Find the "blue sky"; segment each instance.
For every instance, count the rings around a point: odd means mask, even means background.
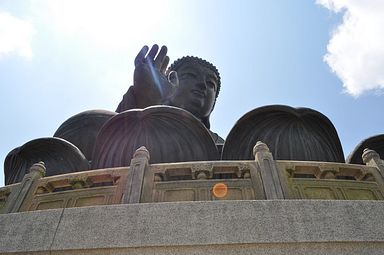
[[[338,132],[346,156],[364,138],[383,133],[384,119],[380,117],[383,108],[384,64],[383,2],[379,0],[364,1],[358,0],[320,0],[316,1],[252,0],[215,1],[211,0],[179,1],[91,1],[55,0],[27,1],[0,0],[0,86],[2,123],[0,127],[0,157],[3,162],[10,150],[36,138],[52,136],[61,123],[70,117],[85,110],[98,109],[115,110],[123,95],[132,83],[134,57],[144,44],[168,45],[171,61],[186,55],[198,56],[215,64],[221,73],[222,87],[216,106],[211,118],[211,129],[225,138],[237,120],[248,111],[264,105],[281,104],[297,107],[309,107],[321,112],[331,120]],[[1,172],[0,186],[5,182]]]

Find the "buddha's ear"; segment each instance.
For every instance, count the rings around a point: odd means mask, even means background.
[[[173,86],[177,87],[179,86],[179,82],[178,75],[176,71],[171,71],[168,75],[168,80]]]

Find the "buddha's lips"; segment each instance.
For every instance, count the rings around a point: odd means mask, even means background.
[[[206,96],[205,92],[204,92],[200,90],[194,89],[195,90],[191,90],[192,94],[193,94],[199,97],[203,98],[207,97]]]

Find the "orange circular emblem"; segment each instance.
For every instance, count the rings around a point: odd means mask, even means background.
[[[222,198],[226,196],[227,194],[228,189],[226,184],[222,183],[216,183],[213,187],[213,192],[214,196],[218,198]]]

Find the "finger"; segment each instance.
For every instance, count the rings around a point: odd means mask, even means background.
[[[162,46],[157,56],[156,57],[155,61],[155,65],[159,70],[162,66],[162,64],[166,56],[167,52],[167,48],[166,46]]]
[[[151,62],[153,63],[155,57],[158,51],[159,47],[157,44],[154,44],[150,50],[146,58],[147,62]]]
[[[146,44],[140,51],[136,57],[134,61],[135,66],[136,66],[143,62],[145,58],[145,56],[148,51],[149,48]]]
[[[168,56],[167,56],[166,55],[161,65],[160,70],[161,73],[165,74],[166,69],[169,63],[170,59]]]

